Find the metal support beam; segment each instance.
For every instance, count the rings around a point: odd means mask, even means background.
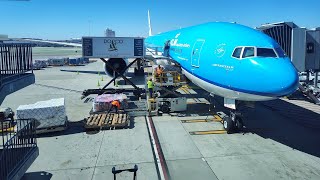
[[[136,89],[137,89],[137,90],[141,88],[138,87],[123,75],[126,70],[138,60],[136,59],[127,66],[123,71],[124,72],[119,72],[112,66],[111,66],[109,62],[103,58],[100,58],[105,64],[115,72],[116,72],[116,73],[115,77],[106,84],[102,89],[104,89],[110,85],[113,81],[120,76],[127,82],[131,85]]]
[[[128,92],[132,92],[135,94],[133,95],[139,96],[139,93],[145,93],[145,90],[143,90],[137,91],[137,90],[133,88],[119,89],[115,89],[109,88],[107,89],[88,89],[83,91],[81,99],[83,99],[89,95],[92,94],[99,94],[97,95],[106,94],[115,94]]]
[[[162,90],[166,92],[164,94],[160,94],[160,97],[165,97],[170,94],[175,95],[173,96],[179,97],[179,94],[174,91],[178,89],[182,86],[177,86],[172,89],[168,89],[168,88],[161,86],[157,86],[161,89],[159,90]]]
[[[126,67],[122,72],[117,71],[113,66],[111,66],[109,62],[103,58],[100,58],[105,64],[115,72],[116,72],[114,77],[101,89],[88,89],[84,91],[83,91],[81,99],[82,99],[91,94],[96,94],[100,95],[106,93],[110,94],[126,92],[133,92],[134,95],[138,97],[141,97],[142,93],[143,93],[146,91],[138,87],[131,81],[127,78],[125,77],[124,72],[126,72],[128,68],[132,66],[137,60],[138,59],[136,59],[127,66]],[[121,77],[127,82],[135,88],[133,89],[128,89],[130,88],[122,89],[107,89],[108,86],[118,78],[119,77]]]

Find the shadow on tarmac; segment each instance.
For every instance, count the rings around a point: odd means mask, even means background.
[[[279,99],[268,102],[257,103],[256,108],[253,110],[248,111],[244,113],[246,117],[244,119],[244,123],[249,130],[248,132],[254,133],[264,138],[271,139],[294,149],[301,151],[314,156],[320,157],[320,145],[319,141],[320,133],[320,115],[314,112],[296,105],[287,102]]]
[[[320,157],[320,145],[319,141],[320,133],[320,114],[304,108],[282,100],[277,98],[276,100],[260,102],[256,102],[255,108],[248,108],[240,109],[243,115],[243,120],[245,127],[240,133],[252,133],[267,139],[271,139],[282,144],[292,148],[317,157]],[[209,111],[209,105],[203,104],[194,104],[188,105],[188,109],[184,116],[194,116],[198,114],[201,115],[212,115],[216,112],[221,111],[229,115],[229,110],[223,107],[223,97],[216,96],[211,99],[210,112]],[[298,91],[288,99],[297,99],[304,100],[302,95]],[[208,95],[202,90],[194,90],[199,94],[210,102]]]
[[[53,175],[50,173],[43,171],[39,171],[41,172],[35,172],[25,173],[21,180],[49,180],[51,179]]]

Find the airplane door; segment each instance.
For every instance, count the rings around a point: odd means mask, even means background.
[[[198,39],[194,44],[192,51],[191,58],[191,65],[196,68],[199,68],[200,56],[202,47],[205,41],[206,40]]]

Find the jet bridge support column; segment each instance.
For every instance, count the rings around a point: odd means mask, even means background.
[[[315,72],[314,83],[315,88],[318,88],[318,78],[319,72]]]

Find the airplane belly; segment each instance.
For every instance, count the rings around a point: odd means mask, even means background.
[[[195,76],[182,68],[182,71],[185,76],[191,81],[198,86],[209,92],[219,96],[228,98],[233,99],[245,101],[263,101],[276,99],[275,97],[263,96],[252,94],[247,93],[239,92],[221,87],[207,82]]]

